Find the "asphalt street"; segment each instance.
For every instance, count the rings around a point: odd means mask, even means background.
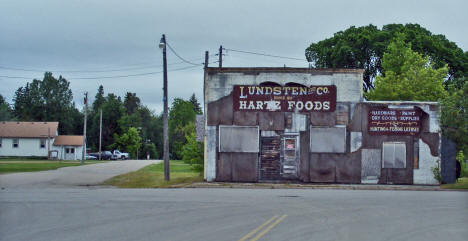
[[[126,160],[122,161],[111,161],[103,163],[60,168],[55,170],[36,172],[18,173],[6,174],[0,175],[0,188],[38,188],[61,187],[69,187],[84,186],[97,185],[114,176],[137,170],[147,165],[161,162],[161,160]]]
[[[468,192],[446,191],[400,191],[277,189],[240,189],[218,188],[205,189],[201,188],[189,189],[132,189],[94,188],[50,188],[38,189],[8,188],[0,190],[0,240],[110,240],[114,241],[127,240],[200,240],[208,241],[247,240],[373,240],[446,240],[455,241],[468,239]]]

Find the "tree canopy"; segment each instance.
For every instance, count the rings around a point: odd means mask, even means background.
[[[448,72],[446,86],[453,83],[460,89],[468,75],[468,54],[463,52],[456,44],[446,39],[445,35],[435,35],[426,29],[417,24],[388,24],[379,29],[373,25],[358,27],[353,26],[345,30],[335,33],[333,37],[311,44],[305,51],[306,58],[317,68],[360,68],[364,69],[364,90],[367,91],[374,88],[373,81],[379,73],[385,73],[382,64],[382,59],[387,47],[398,34],[402,34],[403,38],[406,43],[411,43],[411,49],[429,59],[435,68],[440,68],[446,65],[448,66]]]
[[[62,134],[81,134],[82,132],[81,125],[82,117],[74,105],[72,92],[69,87],[70,83],[66,79],[61,76],[57,79],[49,72],[45,72],[43,80],[34,79],[31,83],[27,82],[26,86],[17,89],[14,96],[14,114],[19,120],[28,121],[59,121],[59,132]]]
[[[182,147],[186,144],[186,140],[185,136],[191,131],[187,126],[195,121],[196,114],[194,110],[193,104],[189,101],[184,100],[179,98],[175,98],[170,109],[169,118],[169,134],[170,138],[169,141],[171,153],[174,155],[174,158],[181,159],[182,157]]]
[[[441,116],[441,123],[443,134],[456,143],[458,150],[463,150],[466,156],[468,153],[468,82],[465,82],[464,86],[460,89],[458,89],[453,86],[449,87],[449,96],[442,101]]]
[[[387,52],[383,55],[382,66],[385,73],[377,76],[375,83],[375,89],[371,90],[365,95],[368,100],[400,100],[407,101],[411,100],[420,101],[437,101],[443,99],[446,94],[443,84],[444,78],[448,72],[446,66],[435,69],[428,57],[424,57],[420,54],[411,50],[410,46],[404,42],[403,35],[399,35],[395,39],[388,47]]]
[[[8,121],[12,119],[13,117],[12,110],[10,105],[4,98],[0,93],[0,121]]]

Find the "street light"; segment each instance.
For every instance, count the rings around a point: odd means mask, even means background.
[[[162,49],[163,53],[163,101],[164,105],[163,120],[163,145],[164,153],[163,151],[164,167],[164,178],[167,182],[168,181],[170,180],[169,167],[169,154],[168,131],[168,99],[167,94],[168,96],[167,89],[167,71],[166,48],[166,41],[165,34],[163,34],[159,44],[159,48]]]

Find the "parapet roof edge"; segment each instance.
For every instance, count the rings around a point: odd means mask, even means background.
[[[368,101],[364,100],[363,103],[386,104],[397,104],[395,105],[402,104],[425,104],[438,105],[439,103],[440,102],[428,101]]]
[[[288,73],[329,73],[327,74],[334,73],[356,73],[363,74],[365,69],[347,69],[339,68],[335,69],[331,68],[303,68],[281,67],[223,67],[221,68],[217,67],[208,67],[204,69],[208,74],[221,73],[240,73],[265,72]]]

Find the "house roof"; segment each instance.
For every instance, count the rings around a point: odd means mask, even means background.
[[[0,137],[23,138],[47,138],[50,132],[50,137],[53,138],[57,135],[58,122],[10,122],[3,121],[5,122],[0,122]]]
[[[82,146],[83,144],[83,136],[67,135],[60,135],[56,137],[54,142],[53,145],[56,146]]]

